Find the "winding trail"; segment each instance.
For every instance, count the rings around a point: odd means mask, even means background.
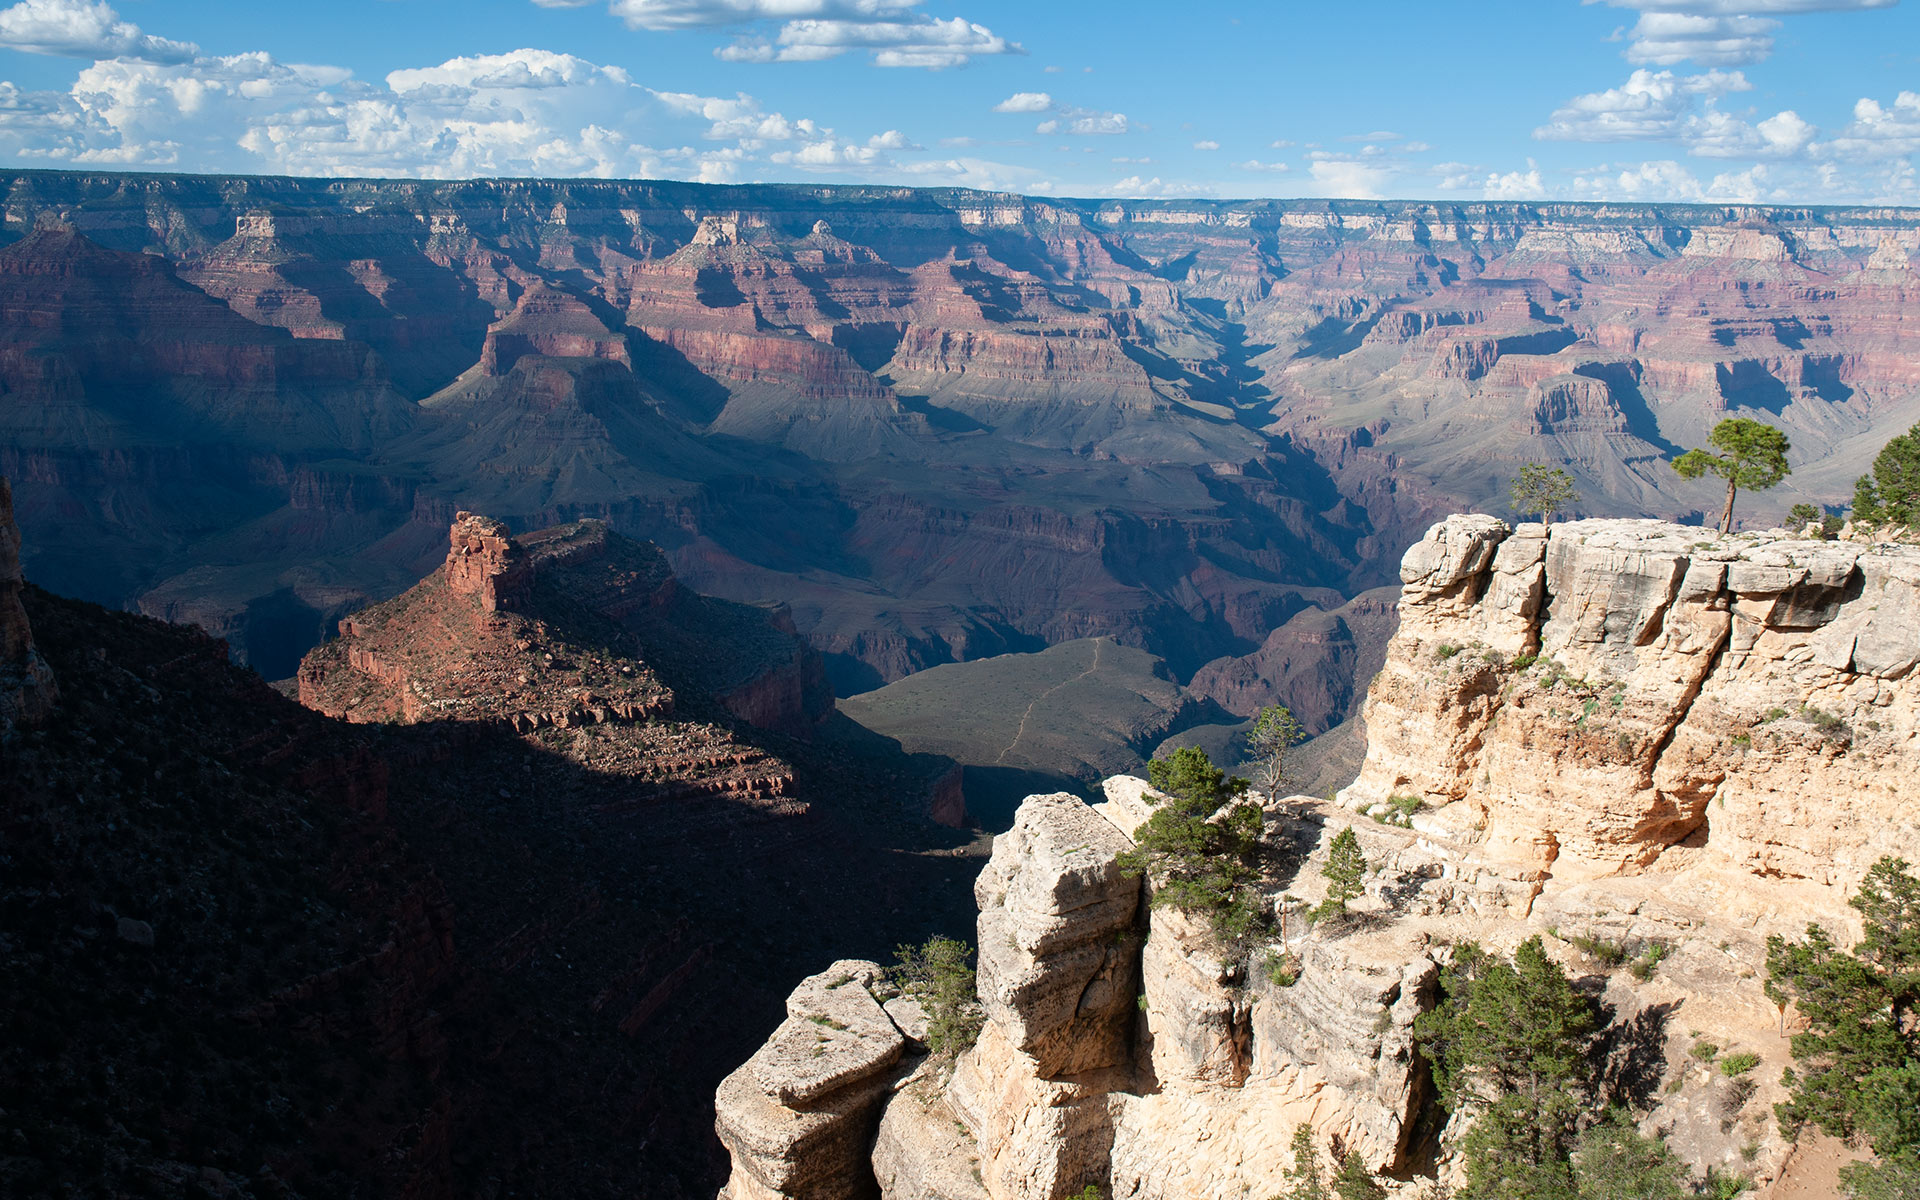
[[[1051,687],[1031,701],[1023,714],[1013,739],[1003,748],[994,761],[995,765],[1001,765],[1008,754],[1013,751],[1023,737],[1030,717],[1037,706],[1053,694],[1097,671],[1105,638],[1095,638],[1094,643],[1094,653],[1091,665],[1079,674]]]

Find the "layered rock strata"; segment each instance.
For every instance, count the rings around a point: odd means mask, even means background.
[[[922,1200],[1063,1200],[1092,1183],[1112,1197],[1267,1196],[1286,1190],[1290,1133],[1303,1123],[1330,1154],[1354,1153],[1409,1198],[1461,1180],[1462,1117],[1442,1111],[1412,1034],[1454,946],[1466,940],[1505,954],[1532,936],[1602,1005],[1593,1104],[1626,1106],[1694,1172],[1748,1177],[1766,1197],[1796,1149],[1772,1117],[1798,1016],[1765,996],[1767,938],[1819,923],[1845,944],[1858,926],[1847,897],[1879,856],[1920,859],[1920,834],[1912,821],[1920,548],[1823,542],[1774,533],[1721,538],[1654,521],[1576,521],[1544,529],[1468,515],[1440,523],[1404,557],[1401,625],[1367,699],[1368,758],[1339,804],[1298,796],[1268,815],[1266,839],[1278,865],[1264,886],[1283,923],[1250,946],[1226,947],[1193,917],[1145,906],[1116,861],[1158,798],[1141,780],[1111,778],[1092,809],[1069,796],[1030,796],[979,881],[980,997],[988,1022],[947,1076],[923,1064],[904,1080],[880,1119],[870,1159],[882,1196]],[[1322,897],[1330,840],[1352,827],[1368,865],[1358,919],[1306,927],[1298,914]],[[1736,1078],[1713,1066],[1713,1048],[1754,1054],[1759,1067]],[[1137,995],[1137,1013],[1111,1006],[1114,993]]]
[[[1910,679],[1920,656],[1920,548],[1823,542],[1776,533],[1717,538],[1698,529],[1647,521],[1586,521],[1512,529],[1490,517],[1455,517],[1435,527],[1404,559],[1400,631],[1366,701],[1369,757],[1343,800],[1361,808],[1412,795],[1432,810],[1420,820],[1436,833],[1474,842],[1476,859],[1517,883],[1516,904],[1550,878],[1570,881],[1686,866],[1793,882],[1814,909],[1835,909],[1832,893],[1853,885],[1876,858],[1912,845],[1908,803],[1920,703]]]

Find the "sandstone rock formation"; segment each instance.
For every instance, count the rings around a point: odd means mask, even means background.
[[[721,1193],[723,1200],[832,1200],[859,1195],[872,1184],[868,1155],[880,1112],[907,1040],[882,1006],[887,994],[881,969],[874,963],[848,960],[802,982],[787,1000],[788,1016],[761,1050],[722,1083],[717,1097],[718,1133],[733,1158],[733,1175]]]
[[[1787,880],[1833,894],[1854,884],[1872,860],[1907,846],[1906,771],[1920,717],[1910,675],[1920,658],[1920,549],[1827,542],[1774,533],[1717,539],[1696,529],[1645,521],[1586,521],[1512,529],[1489,517],[1455,517],[1436,527],[1405,557],[1401,631],[1367,701],[1370,752],[1360,777],[1342,798],[1361,808],[1407,793],[1432,806],[1426,822],[1454,837],[1473,836],[1478,860],[1530,885],[1658,869],[1669,854],[1695,869]]]
[[[947,1078],[923,1064],[889,1101],[872,1146],[873,1177],[886,1198],[1061,1200],[1091,1182],[1113,1197],[1269,1196],[1285,1190],[1291,1130],[1306,1123],[1322,1146],[1393,1175],[1396,1196],[1460,1180],[1461,1117],[1442,1112],[1411,1032],[1455,946],[1465,940],[1504,953],[1534,935],[1604,1005],[1597,1104],[1624,1103],[1693,1170],[1743,1175],[1764,1186],[1779,1178],[1792,1146],[1772,1118],[1795,1019],[1763,993],[1767,936],[1819,923],[1846,941],[1857,918],[1845,902],[1869,864],[1885,854],[1920,860],[1912,818],[1920,549],[1764,533],[1723,538],[1655,521],[1589,520],[1512,528],[1492,517],[1462,515],[1437,524],[1403,559],[1401,623],[1365,705],[1370,743],[1361,775],[1336,804],[1297,795],[1269,817],[1268,843],[1284,866],[1268,880],[1269,900],[1293,919],[1249,947],[1223,947],[1198,920],[1142,905],[1132,924],[1113,924],[1134,895],[1113,862],[1156,799],[1141,780],[1109,779],[1097,807],[1066,796],[1029,796],[979,884],[980,997],[989,1021]],[[1306,928],[1299,913],[1321,897],[1330,839],[1353,827],[1369,867],[1354,922]],[[1755,1054],[1760,1066],[1739,1080],[1710,1066],[1705,1045]],[[1110,1007],[1110,996],[1138,989],[1137,1015]]]
[[[0,737],[17,725],[36,723],[44,717],[58,698],[52,672],[35,647],[32,632],[20,597],[24,584],[19,566],[20,533],[13,519],[10,484],[0,476]]]

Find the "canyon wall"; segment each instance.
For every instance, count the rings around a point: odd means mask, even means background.
[[[1692,1170],[1745,1175],[1768,1196],[1798,1149],[1772,1118],[1798,1017],[1764,995],[1766,938],[1820,924],[1844,943],[1858,926],[1847,899],[1879,856],[1920,857],[1913,819],[1920,548],[1760,533],[1724,537],[1655,521],[1591,520],[1513,527],[1488,516],[1454,516],[1435,526],[1404,556],[1399,626],[1364,706],[1369,749],[1358,779],[1333,802],[1296,795],[1265,814],[1267,903],[1291,918],[1244,944],[1221,943],[1199,919],[1147,904],[1151,886],[1120,871],[1119,858],[1159,797],[1138,779],[1109,778],[1096,806],[1067,795],[1028,797],[976,885],[982,1033],[950,1067],[909,1056],[892,1066],[892,1096],[858,1127],[880,1195],[903,1200],[1066,1200],[1089,1184],[1125,1199],[1277,1194],[1287,1189],[1292,1129],[1305,1123],[1326,1152],[1354,1152],[1401,1197],[1460,1182],[1460,1120],[1440,1108],[1411,1030],[1438,1000],[1437,977],[1462,941],[1505,953],[1534,935],[1603,1010],[1595,1104],[1624,1104]],[[1349,920],[1309,924],[1333,836],[1351,827],[1368,862],[1363,894]],[[1715,1068],[1707,1047],[1756,1055],[1759,1066],[1737,1079]]]
[[[1442,512],[1495,502],[1520,462],[1562,463],[1582,484],[1586,515],[1688,516],[1715,503],[1710,483],[1680,481],[1663,462],[1729,413],[1771,420],[1793,437],[1795,474],[1755,510],[1842,502],[1879,443],[1920,419],[1920,377],[1901,348],[1919,293],[1920,219],[1904,209],[1317,201],[1059,201],[955,190],[611,181],[327,181],[11,171],[0,175],[0,382],[0,470],[14,476],[33,574],[57,590],[204,625],[269,674],[286,675],[341,615],[402,591],[440,558],[439,530],[463,508],[530,530],[590,517],[658,543],[692,587],[737,601],[785,603],[845,695],[933,665],[1103,635],[1156,654],[1237,712],[1276,700],[1344,712],[1318,664],[1261,643],[1277,625],[1391,580],[1393,561]]]

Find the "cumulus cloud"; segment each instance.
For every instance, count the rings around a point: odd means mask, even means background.
[[[1235,164],[1237,169],[1258,172],[1287,173],[1292,169],[1287,163],[1278,161],[1270,162],[1262,162],[1256,159],[1250,159]]]
[[[1747,65],[1769,57],[1781,22],[1768,15],[1858,11],[1892,7],[1898,0],[1583,0],[1637,11],[1641,15],[1627,35],[1626,58],[1635,63],[1669,66],[1688,60],[1704,66]]]
[[[1036,113],[1050,111],[1054,106],[1054,101],[1051,95],[1045,92],[1017,92],[995,105],[992,110],[997,113]]]
[[[1384,164],[1342,157],[1322,156],[1309,164],[1309,173],[1320,195],[1359,199],[1382,199],[1394,176],[1393,170]]]
[[[1058,106],[1057,110],[1063,115],[1038,123],[1036,132],[1043,135],[1066,134],[1098,136],[1126,134],[1131,130],[1129,119],[1122,113]]]
[[[1197,150],[1206,151],[1216,151],[1220,149],[1220,142],[1210,139],[1203,139],[1193,143],[1193,148]]]
[[[1900,158],[1920,152],[1920,92],[1901,91],[1890,106],[1871,98],[1862,98],[1854,105],[1852,121],[1830,141],[1816,148],[1820,152],[1841,158],[1858,159]]]
[[[282,63],[264,53],[198,58],[189,63],[159,63],[123,58],[96,62],[81,71],[69,92],[33,93],[0,86],[0,154],[39,165],[187,166],[197,170],[325,175],[428,176],[668,176],[717,182],[787,173],[792,168],[833,171],[861,178],[895,165],[892,155],[920,150],[898,129],[861,139],[843,138],[812,120],[765,110],[752,96],[715,97],[655,91],[639,84],[623,69],[549,51],[523,49],[500,54],[457,57],[433,66],[395,70],[382,85],[356,79],[345,69]]]
[[[1544,196],[1546,192],[1541,173],[1536,162],[1528,158],[1526,172],[1512,171],[1504,173],[1491,173],[1486,176],[1482,192],[1483,198],[1492,201],[1503,201],[1536,199]]]
[[[922,0],[609,0],[609,11],[633,29],[659,32],[727,28],[742,31],[739,39],[714,51],[722,60],[740,62],[810,62],[834,58],[851,51],[867,51],[875,66],[938,69],[961,66],[977,55],[1025,54],[1023,47],[963,18],[935,19],[918,10]],[[593,0],[533,0],[538,5],[556,8],[582,7]]]
[[[1706,16],[1675,12],[1643,12],[1632,29],[1626,57],[1637,64],[1672,65],[1689,60],[1705,66],[1749,65],[1768,57],[1774,46],[1773,32],[1779,27],[1779,21],[1742,15],[1726,16]]]
[[[131,23],[123,21],[107,3],[82,0],[24,0],[0,11],[0,46],[33,54],[96,59],[125,57],[160,63],[188,62],[200,52],[194,44],[148,35]]]
[[[1534,130],[1537,139],[1596,142],[1661,139],[1678,136],[1684,121],[1702,99],[1712,101],[1728,93],[1752,89],[1742,72],[1709,71],[1698,75],[1680,76],[1672,72],[1638,69],[1619,87],[1574,97],[1550,116],[1549,123]]]

